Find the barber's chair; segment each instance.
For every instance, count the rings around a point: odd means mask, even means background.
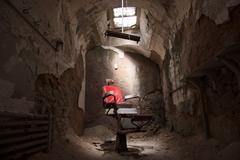
[[[140,98],[139,96],[129,95],[122,97],[121,91],[118,86],[112,85],[107,85],[103,87],[103,106],[105,110],[105,115],[114,117],[117,121],[117,130],[116,141],[115,150],[118,152],[123,152],[128,151],[127,146],[127,145],[126,133],[143,132],[143,127],[150,123],[152,119],[152,115],[150,114],[146,114],[142,113],[142,110],[140,106],[139,107]],[[126,127],[122,124],[124,119],[128,119],[131,123],[131,127]],[[134,99],[138,100],[138,104],[128,103],[127,103],[130,99]]]

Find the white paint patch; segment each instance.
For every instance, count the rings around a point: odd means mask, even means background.
[[[124,52],[124,51],[118,48],[111,46],[106,46],[102,45],[101,47],[104,49],[106,49],[114,51],[114,52],[118,53],[120,58],[123,58],[125,53]]]
[[[82,87],[79,95],[78,103],[78,107],[82,109],[84,112],[85,110],[85,97],[86,81],[86,48],[88,43],[86,40],[85,40],[84,36],[81,36],[79,42],[87,42],[87,43],[83,44],[84,49],[83,49],[84,51],[82,53],[83,61],[84,71],[84,75],[82,83]]]

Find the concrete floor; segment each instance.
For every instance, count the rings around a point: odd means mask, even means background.
[[[119,153],[114,153],[114,141],[109,140],[114,137],[109,137],[108,141],[104,141],[105,137],[100,135],[95,137],[94,134],[89,136],[78,137],[73,135],[68,135],[65,142],[59,142],[55,143],[53,151],[49,154],[40,153],[31,157],[30,160],[43,160],[41,159],[50,160],[77,160],[81,159],[88,160],[152,160],[209,160],[219,159],[222,160],[224,159],[239,160],[238,149],[240,149],[240,143],[233,145],[226,146],[213,139],[206,140],[200,135],[189,137],[182,137],[177,134],[170,132],[166,130],[161,130],[159,133],[153,136],[147,136],[143,133],[137,133],[128,135],[128,142],[129,152]]]

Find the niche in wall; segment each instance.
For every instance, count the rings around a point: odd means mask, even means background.
[[[125,53],[124,59],[119,57],[118,53],[110,50],[106,50],[100,47],[97,47],[87,53],[86,58],[86,95],[85,99],[86,113],[86,124],[94,121],[102,116],[104,116],[102,106],[102,88],[105,84],[105,79],[109,78],[114,80],[116,85],[120,87],[123,95],[132,94],[143,96],[147,93],[154,90],[160,88],[160,74],[158,65],[149,59],[139,54],[135,53]],[[113,68],[116,63],[117,65],[117,69]]]

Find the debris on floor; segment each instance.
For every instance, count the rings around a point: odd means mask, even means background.
[[[66,135],[67,142],[66,140],[62,142],[60,141],[54,144],[54,148],[52,152],[48,154],[42,153],[32,156],[29,160],[75,160],[83,159],[86,160],[155,160],[231,160],[239,160],[239,150],[240,146],[239,143],[235,143],[227,145],[222,145],[216,139],[205,140],[204,136],[198,135],[190,137],[182,137],[175,133],[167,131],[162,129],[161,133],[152,136],[148,136],[144,133],[137,133],[129,134],[128,139],[128,152],[118,153],[114,151],[115,140],[113,136],[111,140],[107,135],[114,135],[111,131],[106,128],[102,126],[98,126],[86,129],[84,137],[79,137],[75,135]]]

